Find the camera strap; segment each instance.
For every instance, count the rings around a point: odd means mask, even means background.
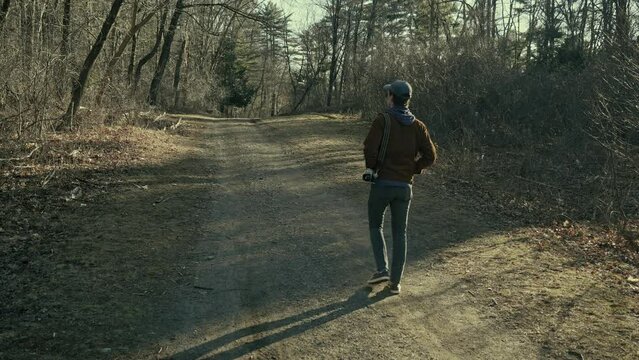
[[[383,114],[385,122],[383,135],[378,154],[376,171],[379,172],[383,166],[386,155],[390,134],[391,121],[390,116],[386,111]]]

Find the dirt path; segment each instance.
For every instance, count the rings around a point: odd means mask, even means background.
[[[46,314],[12,327],[29,329],[31,336],[21,336],[21,330],[0,333],[0,341],[8,340],[14,350],[3,354],[12,358],[223,359],[632,359],[639,356],[639,308],[636,296],[624,291],[624,285],[606,283],[606,277],[579,261],[540,248],[533,233],[481,213],[445,188],[440,178],[429,174],[418,178],[409,223],[408,263],[401,297],[379,297],[362,286],[373,268],[366,218],[367,185],[359,181],[362,163],[360,144],[367,124],[347,119],[308,115],[257,121],[222,121],[193,116],[181,116],[194,127],[193,136],[177,139],[173,159],[161,165],[131,168],[103,202],[72,205],[59,230],[67,254],[84,254],[64,261],[44,286],[51,287],[46,303]]]
[[[199,213],[204,235],[194,252],[200,257],[194,287],[203,288],[201,301],[183,297],[176,307],[193,309],[186,319],[197,332],[166,345],[175,359],[214,358],[234,358],[250,354],[260,358],[433,358],[476,357],[524,358],[535,349],[525,338],[499,328],[466,299],[469,294],[451,289],[456,286],[454,277],[432,273],[433,258],[427,234],[434,233],[453,242],[458,235],[449,233],[448,222],[436,224],[442,218],[450,217],[463,228],[478,232],[485,227],[462,210],[458,213],[440,212],[413,222],[412,233],[423,235],[421,240],[412,239],[411,260],[401,297],[381,299],[363,290],[362,285],[372,269],[367,233],[365,201],[366,185],[358,182],[360,151],[337,138],[323,138],[321,134],[299,132],[297,136],[307,137],[306,146],[315,148],[313,156],[296,157],[297,148],[274,135],[285,118],[256,124],[249,122],[213,122],[205,126],[207,147],[202,153],[215,168],[208,195],[211,199],[209,207]],[[427,201],[428,196],[421,194],[416,199],[416,204]],[[428,206],[442,207],[431,198]],[[426,214],[418,211],[414,219]]]
[[[567,276],[559,275],[571,260],[535,250],[524,235],[513,234],[508,225],[494,222],[452,197],[426,176],[418,180],[410,223],[409,259],[402,297],[382,298],[361,288],[373,267],[367,235],[366,208],[367,185],[358,181],[361,165],[359,124],[320,116],[302,118],[278,118],[262,122],[201,120],[201,155],[194,164],[211,169],[198,199],[197,220],[201,234],[193,253],[197,260],[193,285],[197,293],[176,298],[174,310],[185,330],[153,345],[149,351],[155,358],[158,347],[166,358],[183,359],[279,358],[484,359],[579,358],[590,351],[593,341],[563,329],[567,321],[582,321],[581,314],[571,314],[579,301],[572,291],[597,286],[597,279],[584,275],[588,270],[568,270]],[[638,335],[632,328],[636,318],[626,317],[619,324],[630,336],[627,345]],[[609,345],[603,338],[604,349],[621,347],[631,357],[633,348],[623,348],[624,341]],[[613,298],[602,311],[619,318]],[[544,278],[556,284],[550,296],[539,280]],[[528,307],[527,301],[535,299],[539,307]],[[543,314],[545,304],[550,306],[550,314]],[[589,332],[597,334],[597,327],[589,326]]]

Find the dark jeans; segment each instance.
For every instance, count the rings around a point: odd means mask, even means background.
[[[386,244],[383,233],[383,225],[385,210],[390,204],[392,225],[393,255],[391,267],[391,282],[396,284],[400,283],[406,259],[406,248],[407,240],[406,233],[408,214],[413,190],[409,187],[397,187],[372,185],[369,197],[368,206],[368,216],[371,242],[377,268],[377,271],[388,271],[388,264]]]

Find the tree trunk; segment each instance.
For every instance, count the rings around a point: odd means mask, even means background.
[[[129,59],[129,63],[127,69],[127,76],[128,84],[131,84],[133,72],[135,64],[135,59],[137,43],[137,31],[133,35],[131,42],[131,47]],[[136,25],[137,19],[137,14],[139,10],[138,5],[138,0],[134,0],[130,26],[132,30]]]
[[[185,52],[187,45],[187,38],[185,38],[182,42],[176,63],[173,82],[174,98],[174,107],[177,108],[179,104],[180,96],[179,87],[181,74],[181,70]]]
[[[166,7],[163,12],[162,17],[159,24],[154,45],[148,53],[140,59],[135,69],[134,76],[134,81],[133,92],[136,92],[141,77],[141,73],[143,66],[151,60],[156,54],[159,49],[162,42],[166,20],[167,14]]]
[[[436,37],[436,31],[437,23],[436,25],[437,17],[435,3],[433,0],[431,0],[429,4],[430,13],[429,20],[429,33],[431,40],[432,43]]]
[[[613,37],[613,13],[612,6],[614,0],[605,0],[601,2],[601,22],[602,20],[601,31],[604,42],[604,47],[608,47],[612,41]]]
[[[0,36],[2,33],[3,27],[9,10],[10,4],[10,0],[3,0],[2,4],[0,6]]]
[[[73,118],[76,113],[78,108],[80,105],[87,81],[92,68],[104,45],[110,31],[117,18],[117,16],[124,0],[114,0],[110,10],[103,24],[100,32],[86,58],[81,69],[78,79],[73,82],[71,101],[64,117],[64,125],[68,127],[73,127]]]
[[[331,22],[332,26],[331,43],[331,60],[330,67],[328,88],[326,106],[329,107],[331,106],[333,92],[335,85],[337,74],[338,48],[338,41],[339,19],[341,7],[341,0],[331,0]]]
[[[543,63],[547,64],[552,58],[554,53],[555,33],[556,29],[555,12],[555,4],[554,0],[545,0],[543,12],[544,12],[544,33],[542,39],[542,43],[539,51],[540,59]]]
[[[342,103],[342,99],[344,83],[347,79],[347,73],[351,67],[348,61],[349,59],[348,49],[349,49],[351,30],[351,9],[349,8],[347,15],[347,23],[344,44],[343,56],[342,57],[341,73],[338,90],[338,104],[341,105]]]
[[[160,56],[150,87],[148,100],[150,105],[157,105],[160,86],[170,55],[173,40],[178,26],[179,20],[184,8],[184,0],[177,0],[174,12],[172,16],[168,31],[165,37]]]
[[[33,50],[33,43],[32,39],[33,35],[33,24],[34,20],[33,17],[34,8],[33,3],[29,2],[23,2],[21,9],[21,16],[20,27],[22,40],[23,56],[24,66],[27,68],[31,68],[31,62]]]
[[[588,0],[583,0],[583,6],[582,10],[580,28],[579,43],[579,47],[581,51],[583,51],[585,47],[585,37],[586,27],[588,16]]]
[[[615,12],[616,16],[615,23],[615,38],[618,46],[621,51],[625,50],[629,47],[630,43],[630,20],[628,14],[628,0],[615,0]]]
[[[99,90],[96,99],[97,104],[101,104],[101,100],[114,69],[119,60],[126,50],[129,43],[135,38],[137,34],[155,15],[155,11],[150,11],[138,24],[134,24],[131,28],[120,44],[113,53],[112,57],[109,62],[102,78],[99,83]]]
[[[291,55],[289,47],[288,35],[289,35],[288,25],[285,26],[287,26],[284,31],[285,55],[288,73],[291,84],[292,89],[293,99],[294,101],[294,98],[297,93],[297,85],[295,77],[293,75],[293,71],[291,65]]]
[[[71,10],[71,0],[64,0],[63,11],[62,27],[62,31],[61,52],[62,56],[66,58],[69,54],[70,50],[69,42],[70,32]]]
[[[597,38],[595,35],[595,17],[594,15],[596,11],[596,4],[595,0],[591,1],[591,13],[589,25],[589,33],[590,37],[589,42],[589,47],[588,52],[591,56],[594,52],[595,46]]]
[[[273,90],[271,94],[271,105],[270,116],[273,117],[277,115],[277,91]]]
[[[366,40],[366,46],[369,47],[369,46],[374,34],[374,30],[377,14],[377,6],[378,0],[373,0],[371,6],[371,10],[370,17],[368,23],[367,33]]]
[[[352,72],[353,86],[350,88],[357,89],[359,85],[359,78],[361,63],[358,57],[359,31],[360,24],[363,16],[363,9],[364,1],[360,0],[360,2],[357,19],[355,25],[353,36],[353,47],[352,54],[351,67],[353,67]]]
[[[327,55],[326,52],[318,62],[316,69],[312,78],[307,84],[303,93],[301,97],[298,101],[293,108],[291,112],[295,113],[299,107],[304,101],[306,97],[310,91],[317,82],[320,73],[322,68],[321,64],[323,63]],[[312,64],[311,67],[312,69]]]
[[[497,0],[492,0],[491,9],[491,14],[490,23],[491,29],[490,27],[491,38],[496,38],[496,34],[497,28],[496,18]]]

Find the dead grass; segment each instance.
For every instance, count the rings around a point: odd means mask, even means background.
[[[629,201],[624,226],[617,222],[609,222],[611,218],[603,215],[599,203],[609,190],[601,176],[593,175],[600,171],[601,164],[594,160],[588,164],[580,163],[575,155],[561,151],[549,144],[547,149],[484,148],[480,150],[459,149],[455,148],[443,150],[435,171],[442,179],[444,186],[465,199],[472,207],[521,226],[531,226],[542,231],[546,240],[544,246],[553,248],[563,253],[581,257],[594,264],[601,264],[625,277],[631,276],[636,277],[639,273],[639,205],[636,198]]]
[[[528,228],[469,242],[462,248],[445,251],[443,256],[452,274],[463,278],[468,287],[471,298],[485,307],[485,312],[538,344],[543,358],[554,359],[633,359],[638,354],[637,341],[639,332],[636,328],[639,304],[636,300],[639,295],[639,291],[631,284],[598,265],[594,265],[571,254],[560,254],[552,247],[544,246],[544,231]],[[455,270],[455,264],[461,265]]]
[[[100,305],[79,299],[86,297],[100,297],[104,299],[114,296],[111,288],[96,289],[96,271],[113,279],[113,285],[122,284],[124,279],[134,276],[135,272],[128,272],[135,261],[125,264],[120,263],[121,258],[109,256],[115,251],[124,249],[115,242],[104,242],[94,238],[88,232],[87,242],[69,243],[69,238],[83,232],[82,214],[90,214],[89,207],[99,206],[104,198],[122,190],[123,181],[130,169],[157,166],[182,154],[184,150],[176,142],[176,137],[168,132],[143,129],[132,126],[114,126],[85,129],[77,132],[52,134],[42,141],[20,142],[11,139],[0,141],[0,158],[17,158],[21,160],[0,161],[0,281],[3,285],[0,296],[0,357],[18,354],[20,348],[37,349],[44,354],[55,352],[55,344],[74,343],[78,350],[94,339],[89,338],[81,339],[76,336],[95,325],[90,318],[103,313]],[[125,305],[131,301],[124,300],[114,310],[126,318],[129,311],[139,311]],[[78,331],[68,331],[55,326],[62,320],[76,324]],[[145,265],[153,269],[155,262],[165,262],[151,257]],[[129,254],[137,252],[124,250]]]

